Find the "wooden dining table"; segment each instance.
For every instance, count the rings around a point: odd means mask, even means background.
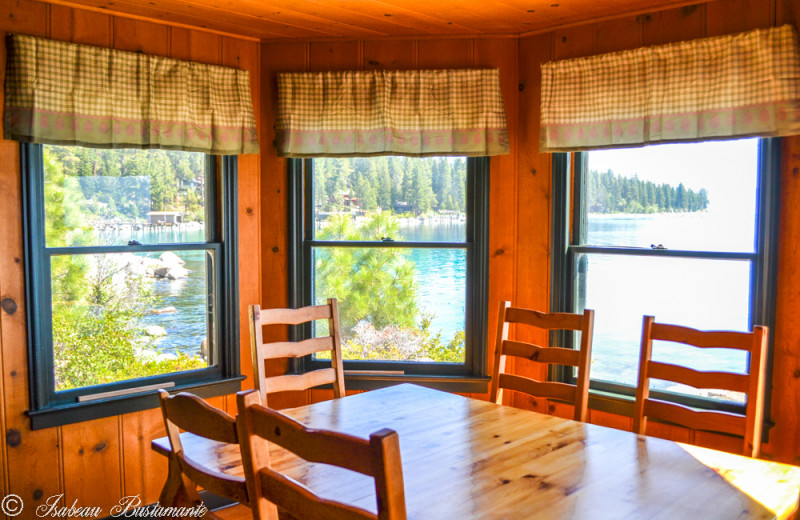
[[[468,519],[779,519],[790,518],[797,506],[800,489],[800,468],[673,442],[459,396],[410,384],[400,385],[282,411],[310,427],[333,430],[363,437],[382,428],[393,428],[399,434],[408,518],[421,520]],[[373,481],[368,477],[337,468],[305,462],[275,446],[270,453],[272,466],[301,482],[323,497],[349,502],[374,512],[376,508]],[[211,443],[185,433],[184,449],[195,460],[231,474],[242,474],[237,446]],[[164,438],[153,441],[153,449],[166,455],[170,447]]]

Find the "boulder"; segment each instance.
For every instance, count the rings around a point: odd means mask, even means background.
[[[181,266],[185,265],[185,261],[184,261],[174,253],[169,251],[166,251],[159,256],[159,259],[162,265],[169,266]]]
[[[154,337],[160,337],[168,335],[166,331],[163,327],[155,325],[149,325],[144,328],[144,333],[149,336]]]

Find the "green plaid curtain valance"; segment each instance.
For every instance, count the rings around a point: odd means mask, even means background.
[[[414,156],[487,156],[509,153],[509,143],[498,70],[366,71],[279,74],[278,81],[277,149],[281,157],[318,157],[395,155]]]
[[[5,84],[4,137],[8,139],[29,142],[102,148],[163,148],[225,155],[258,153],[259,149],[252,105],[248,71],[19,35],[10,37]]]
[[[540,150],[544,152],[567,151],[643,145],[648,143],[675,142],[750,136],[780,136],[800,133],[800,59],[796,32],[791,25],[780,27],[589,57],[542,64],[541,136]]]

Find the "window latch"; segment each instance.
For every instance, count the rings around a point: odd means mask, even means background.
[[[656,245],[652,244],[650,246],[651,249],[658,250],[664,250],[669,249],[661,244]]]
[[[390,237],[382,237],[381,240],[383,242],[393,242],[394,240]]]

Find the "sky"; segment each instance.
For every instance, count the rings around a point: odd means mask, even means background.
[[[589,170],[604,172],[611,169],[615,174],[630,177],[637,173],[639,179],[652,181],[658,184],[665,183],[675,186],[682,182],[685,187],[698,192],[703,187],[709,192],[709,211],[729,211],[748,212],[755,211],[755,199],[758,164],[758,138],[731,141],[713,141],[698,143],[655,145],[638,148],[593,151],[589,153]]]

